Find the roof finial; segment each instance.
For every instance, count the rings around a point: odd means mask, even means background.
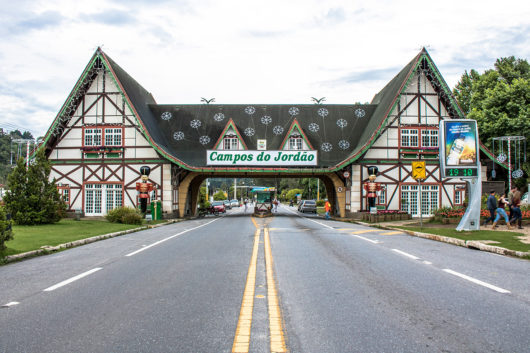
[[[201,102],[204,102],[206,104],[210,104],[210,103],[215,101],[215,98],[207,99],[203,97],[201,97]]]
[[[314,97],[311,97],[311,100],[315,102],[315,104],[322,104],[322,102],[326,100],[326,97],[322,97],[318,99]]]

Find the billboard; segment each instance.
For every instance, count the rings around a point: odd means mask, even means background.
[[[440,121],[440,161],[442,172],[445,177],[477,177],[480,164],[479,156],[478,134],[476,121],[467,119],[451,119]]]

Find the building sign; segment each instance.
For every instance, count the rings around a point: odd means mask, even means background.
[[[412,177],[416,180],[425,180],[426,178],[426,165],[425,161],[415,161],[417,162],[412,162]]]
[[[444,120],[440,122],[440,132],[441,136],[440,145],[440,162],[442,169],[443,177],[477,177],[479,168],[478,147],[478,134],[476,121],[467,119],[451,119],[449,120]]]
[[[266,151],[252,150],[248,151],[236,150],[207,150],[206,160],[208,165],[215,166],[302,166],[317,166],[317,151],[292,151],[284,150]]]
[[[258,139],[257,142],[257,149],[260,150],[266,150],[267,140],[265,139]]]

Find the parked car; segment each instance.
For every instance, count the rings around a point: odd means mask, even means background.
[[[226,208],[223,201],[213,201],[211,204],[212,207],[214,207],[214,209],[221,213],[226,213]]]
[[[236,199],[234,199],[229,202],[231,202],[231,206],[234,207],[240,207],[240,202]]]
[[[298,207],[298,211],[303,213],[310,212],[315,213],[317,212],[316,207],[316,202],[313,200],[302,200],[299,205]]]
[[[223,202],[227,210],[228,209],[232,209],[231,202],[228,200],[224,200],[221,202]]]

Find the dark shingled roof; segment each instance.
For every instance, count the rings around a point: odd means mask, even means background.
[[[99,47],[84,72],[86,72],[102,58],[112,73],[138,119],[146,137],[154,148],[166,158],[188,169],[217,169],[206,166],[206,150],[212,149],[231,118],[249,150],[256,150],[257,139],[267,139],[267,150],[279,149],[295,119],[310,143],[318,152],[318,166],[307,169],[327,169],[332,170],[359,158],[369,145],[373,142],[390,110],[411,72],[425,51],[420,52],[408,65],[375,96],[371,104],[358,105],[350,104],[339,105],[301,104],[272,105],[256,104],[225,105],[213,104],[189,105],[158,105],[152,95],[106,54]],[[64,114],[63,108],[47,133],[47,143],[53,132],[57,130]],[[77,93],[78,87],[85,79],[83,74],[64,106],[71,104],[70,99]]]

